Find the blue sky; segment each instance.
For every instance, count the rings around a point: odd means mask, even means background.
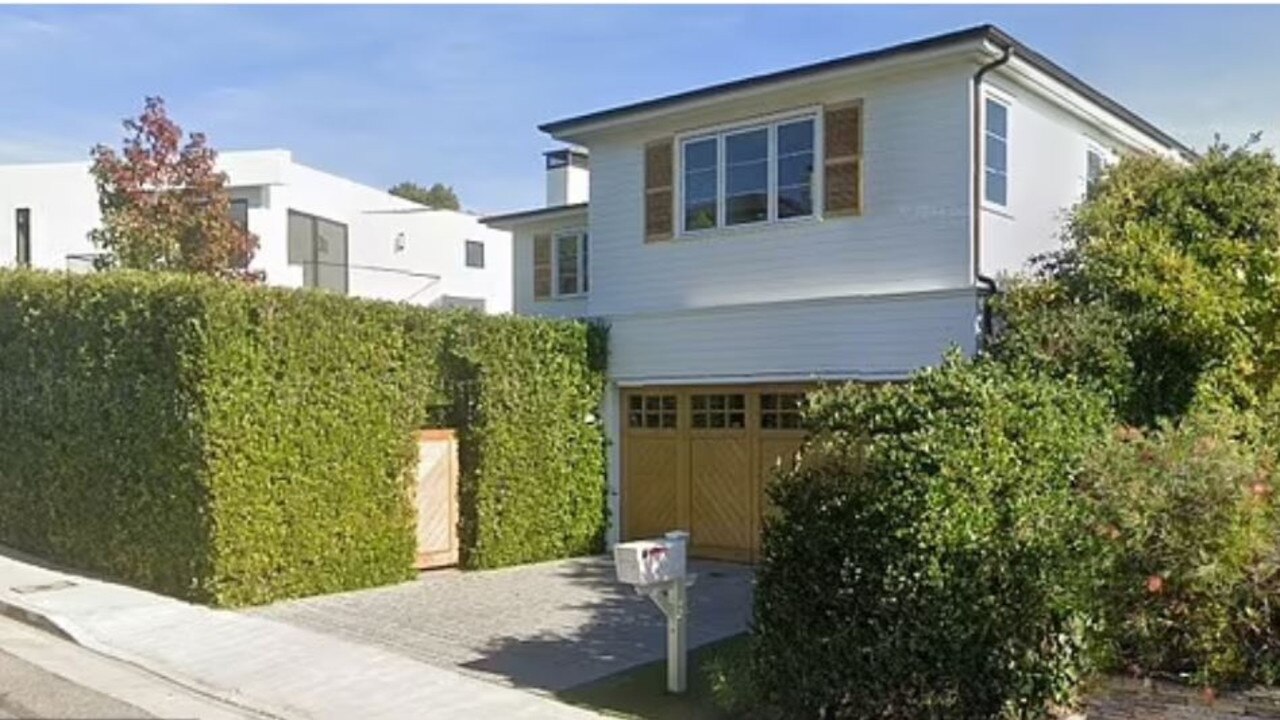
[[[543,201],[541,152],[556,145],[535,128],[542,122],[713,83],[874,48],[991,21],[1186,142],[1203,147],[1217,131],[1233,142],[1261,129],[1267,145],[1280,148],[1280,7],[1110,6],[240,6],[42,7],[0,6],[0,137],[0,162],[79,159],[96,142],[118,143],[120,118],[138,113],[144,95],[161,94],[184,129],[205,131],[219,150],[287,147],[302,162],[380,187],[405,179],[453,184],[467,208],[490,212],[537,206]]]

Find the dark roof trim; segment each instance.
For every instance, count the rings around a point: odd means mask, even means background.
[[[481,222],[488,225],[507,224],[553,217],[562,214],[567,215],[586,210],[589,204],[584,202],[511,213],[482,217]]]
[[[1056,64],[1022,44],[994,25],[986,24],[880,49],[706,87],[543,124],[538,129],[553,135],[582,125],[613,120],[638,113],[663,109],[691,101],[751,88],[804,78],[830,71],[850,68],[903,55],[938,49],[970,42],[987,41],[1002,49],[1013,48],[1015,57],[1023,60],[1172,149],[1194,158],[1194,151]]]

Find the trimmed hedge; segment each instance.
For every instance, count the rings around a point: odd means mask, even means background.
[[[531,318],[466,315],[452,325],[443,344],[445,373],[455,392],[452,424],[460,429],[462,565],[471,568],[491,568],[601,552],[607,525],[604,440],[602,427],[597,418],[604,378],[596,347],[598,329],[580,324],[552,323]]]
[[[806,419],[811,435],[795,468],[768,488],[775,510],[766,520],[755,599],[752,680],[761,701],[786,717],[944,719],[1040,716],[1046,702],[1066,700],[1085,669],[1088,571],[1076,561],[1092,547],[1089,517],[1071,489],[1089,448],[1106,436],[1110,417],[1101,396],[1046,378],[1013,374],[992,363],[964,361],[952,356],[938,369],[925,370],[903,385],[837,385],[812,394]]]
[[[602,430],[592,413],[602,394],[597,331],[581,323],[433,311],[309,292],[247,286],[178,275],[119,272],[82,276],[5,270],[0,278],[0,542],[64,563],[192,600],[234,606],[394,582],[409,577],[414,545],[408,487],[414,455],[410,430],[427,423],[459,422],[464,494],[463,556],[470,567],[488,567],[597,551],[606,523]]]

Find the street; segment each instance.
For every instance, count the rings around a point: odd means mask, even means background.
[[[250,711],[232,707],[195,693],[129,664],[109,658],[47,633],[0,616],[0,720],[24,718],[54,718],[107,720],[162,717],[199,718],[213,720],[245,720],[265,717]]]

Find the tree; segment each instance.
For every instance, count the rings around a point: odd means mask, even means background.
[[[1223,401],[1242,410],[1267,404],[1280,387],[1280,165],[1272,153],[1217,143],[1189,165],[1151,156],[1125,158],[1107,173],[1092,196],[1075,209],[1068,224],[1066,248],[1041,260],[1039,282],[1018,288],[1001,302],[1008,311],[1009,333],[997,343],[996,352],[1031,353],[1039,362],[1064,359],[1072,374],[1088,374],[1104,365],[1113,376],[1106,384],[1130,375],[1132,382],[1120,409],[1130,422],[1147,425],[1159,417],[1181,418],[1195,401]],[[1062,328],[1073,328],[1091,335],[1087,342],[1080,333],[1065,343]],[[1100,350],[1122,348],[1127,359],[1109,357]]]
[[[405,181],[398,184],[389,189],[390,194],[436,209],[460,210],[460,202],[453,188],[438,182],[427,188],[410,181]]]
[[[191,133],[184,145],[182,129],[168,117],[162,98],[147,97],[142,115],[122,122],[127,133],[120,152],[100,144],[91,150],[91,171],[99,196],[102,226],[89,232],[89,239],[105,252],[99,266],[191,272],[232,279],[260,281],[263,274],[247,269],[259,242],[255,236],[231,218],[226,174],[215,170],[216,154],[202,133]]]

